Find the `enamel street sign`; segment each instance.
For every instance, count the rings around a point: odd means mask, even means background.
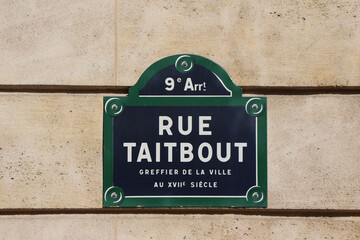
[[[104,143],[103,207],[140,207],[267,207],[267,138],[266,97],[242,97],[242,90],[234,84],[228,74],[217,64],[205,58],[194,55],[175,55],[163,59],[150,66],[142,75],[136,84],[129,91],[129,97],[104,97]]]

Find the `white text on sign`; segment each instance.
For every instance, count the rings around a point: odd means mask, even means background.
[[[178,156],[181,162],[191,162],[195,156],[202,162],[206,163],[216,158],[219,162],[228,162],[231,158],[234,150],[237,154],[238,158],[237,157],[238,162],[243,162],[243,151],[247,146],[247,142],[236,142],[232,143],[228,142],[225,143],[219,142],[213,145],[207,142],[203,142],[194,150],[193,144],[189,142],[179,142],[181,143],[173,142],[157,142],[149,146],[148,142],[142,142],[138,144],[135,142],[124,142],[123,145],[127,151],[127,162],[161,162],[161,152],[167,151],[167,162],[173,162],[175,152],[179,154]],[[187,116],[187,130],[184,126],[183,116],[178,116],[178,125],[176,129],[170,116],[159,116],[158,120],[159,132],[158,131],[159,136],[167,135],[172,136],[175,131],[184,136],[189,135],[193,129],[193,116]],[[198,133],[199,136],[212,136],[211,125],[211,116],[199,116],[197,120],[199,132]],[[224,144],[225,146],[225,155],[222,151]],[[137,161],[132,161],[134,156]]]
[[[200,83],[193,83],[192,79],[189,76],[186,80],[185,85],[183,90],[186,92],[188,91],[192,92],[201,91],[206,91],[206,82]],[[165,79],[165,86],[166,84],[165,90],[169,91],[173,91],[175,87],[175,82],[179,83],[183,82],[181,78],[178,78],[176,82],[175,81],[172,77],[169,77]]]

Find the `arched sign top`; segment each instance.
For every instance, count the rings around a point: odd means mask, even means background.
[[[215,97],[241,97],[242,93],[242,89],[236,86],[224,69],[212,61],[201,56],[188,54],[184,54],[180,55],[175,55],[164,58],[151,65],[141,76],[138,81],[129,91],[129,96],[132,97]]]

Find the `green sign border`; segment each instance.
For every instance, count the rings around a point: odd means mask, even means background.
[[[123,97],[116,96],[112,97],[104,97],[103,128],[103,207],[111,207],[115,206],[122,207],[267,207],[267,106],[266,97],[242,97],[242,89],[236,86],[224,69],[215,63],[201,56],[187,54],[185,55],[181,54],[167,57],[158,61],[149,67],[141,76],[137,83],[129,89],[129,96]],[[127,106],[245,106],[247,113],[257,118],[257,178],[257,185],[250,188],[244,197],[175,197],[126,198],[120,186],[113,186],[113,118],[122,113],[122,109]],[[190,56],[197,65],[201,65],[214,73],[222,80],[224,85],[232,92],[232,96],[216,97],[209,96],[193,97],[166,96],[158,97],[143,97],[139,96],[139,92],[148,82],[155,73],[175,63],[177,59],[186,56]]]

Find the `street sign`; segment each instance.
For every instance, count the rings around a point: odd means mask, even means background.
[[[217,64],[205,58],[195,55],[175,55],[160,60],[149,67],[141,76],[137,83],[129,91],[129,97],[104,97],[104,142],[103,206],[134,207],[267,207],[267,138],[266,97],[243,97],[241,88],[237,87],[226,72]]]

